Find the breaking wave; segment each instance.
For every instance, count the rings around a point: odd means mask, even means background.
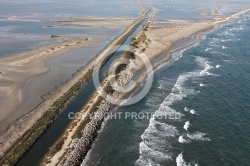
[[[192,140],[205,141],[210,141],[210,138],[206,137],[206,134],[204,133],[198,132],[194,132],[196,133],[190,134],[191,133],[187,134],[187,137]]]
[[[177,166],[200,166],[196,163],[192,162],[189,163],[184,160],[183,155],[181,152],[176,159]]]

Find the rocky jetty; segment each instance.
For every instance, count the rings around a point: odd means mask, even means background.
[[[105,117],[107,116],[112,104],[106,100],[103,99],[98,107],[98,109],[95,113],[91,118],[91,120],[85,127],[82,132],[82,137],[79,139],[75,141],[75,143],[72,148],[68,153],[66,156],[66,160],[64,164],[66,166],[77,166],[81,165],[81,164],[91,147],[98,134],[99,129],[100,130]],[[115,86],[126,87],[132,78],[135,72],[136,68],[136,64],[135,64],[134,60],[130,59],[126,69],[121,72],[119,77],[117,81],[119,85],[112,85],[113,89],[117,89],[116,88]],[[111,95],[110,97],[117,98],[120,93],[123,93],[115,90]]]

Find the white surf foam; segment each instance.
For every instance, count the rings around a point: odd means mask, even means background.
[[[223,51],[224,50],[228,48],[226,46],[222,46]]]
[[[185,122],[183,129],[184,128],[187,132],[188,130],[188,129],[190,126],[191,125],[189,121]]]
[[[184,160],[183,155],[181,152],[177,157],[176,160],[177,166],[190,166],[194,165],[195,166],[200,166],[196,163],[192,162],[189,163]]]
[[[206,48],[205,52],[206,50],[206,52],[210,50],[212,50],[212,48]]]
[[[206,141],[210,141],[210,140],[208,137],[207,138],[205,133],[198,132],[194,132],[196,133],[190,134],[191,133],[187,134],[187,138],[188,136],[191,140]]]
[[[205,70],[203,70],[199,73],[202,75],[213,75],[213,74],[208,72],[209,70],[213,68],[214,67],[209,64],[208,63],[207,61],[204,69]]]
[[[200,66],[204,67],[204,69],[200,71],[200,75],[204,76],[207,75],[214,75],[215,77],[215,74],[210,73],[209,70],[214,68],[210,63],[209,61],[202,57],[197,56],[196,59],[196,60]]]
[[[216,65],[217,70],[219,67],[220,69],[220,65]]]
[[[140,144],[140,156],[138,160],[136,161],[136,165],[151,165],[149,164],[157,165],[157,161],[161,161],[172,160],[172,154],[165,149],[172,149],[172,147],[166,142],[166,138],[170,137],[174,137],[178,135],[179,135],[177,128],[171,125],[166,124],[158,121],[156,119],[156,114],[162,111],[159,108],[150,120],[149,126],[148,127],[144,132],[141,137],[143,141]],[[163,109],[168,107],[163,103],[162,103],[160,108]],[[171,109],[170,107],[167,109]],[[154,164],[152,163],[154,160]]]
[[[140,158],[136,161],[135,165],[143,166],[158,165],[160,165],[155,161],[172,160],[172,157],[164,152],[165,153],[152,149],[154,148],[147,146],[149,145],[144,144],[144,142],[141,142],[140,145]]]
[[[185,106],[184,111],[189,112],[192,114],[197,114],[198,115],[194,109],[190,109],[186,107]]]
[[[190,109],[186,107],[185,106],[184,111],[189,112],[190,110]]]
[[[189,141],[185,139],[184,138],[182,135],[180,137],[179,135],[178,142],[183,144],[184,143],[188,143]]]
[[[186,163],[183,157],[182,153],[180,153],[176,159],[177,166],[186,166]]]
[[[136,163],[139,165],[139,163],[151,163],[150,159],[154,159],[153,161],[157,161],[169,159],[160,154],[160,153],[165,154],[166,154],[166,150],[163,148],[166,148],[167,144],[166,138],[171,137],[175,137],[180,134],[179,133],[176,127],[163,123],[160,122],[156,120],[156,117],[167,112],[177,112],[169,106],[171,105],[175,102],[181,100],[185,97],[189,95],[194,94],[194,90],[186,88],[184,86],[185,81],[194,76],[195,75],[199,75],[199,73],[193,73],[189,72],[191,73],[185,73],[179,76],[173,88],[172,89],[172,93],[169,94],[161,104],[159,108],[154,114],[150,120],[149,126],[148,127],[141,136],[143,141],[140,145],[140,156]],[[146,149],[144,145],[148,145],[152,149],[147,148]],[[158,158],[155,160],[157,154]],[[172,154],[168,154],[169,157]],[[171,149],[171,147],[168,148]]]
[[[151,161],[157,162],[153,164],[159,163],[156,161],[164,161],[171,158],[173,154],[169,153],[172,148],[168,143],[167,138],[171,137],[175,137],[179,135],[177,128],[171,125],[164,123],[159,122],[156,117],[162,114],[167,111],[168,112],[177,112],[173,108],[169,107],[174,103],[181,100],[187,96],[195,94],[194,89],[189,88],[185,86],[185,82],[190,79],[192,80],[200,78],[200,74],[201,70],[196,71],[183,73],[178,78],[172,89],[172,91],[165,99],[161,104],[158,110],[154,114],[151,119],[148,127],[141,136],[142,140],[140,144],[140,158],[136,161],[137,165],[150,165]],[[208,70],[212,68],[212,67],[205,58],[197,57],[197,62],[201,64],[205,69],[204,69],[208,74]],[[184,130],[188,130],[191,122],[187,121],[184,126]],[[179,137],[178,141],[183,142],[190,141],[183,137]],[[185,107],[184,110],[194,114],[195,112]]]
[[[188,72],[180,75],[177,80],[173,88],[172,89],[172,93],[173,91],[172,95],[176,95],[178,94],[182,96],[179,100],[188,95],[196,94],[195,93],[193,89],[189,89],[185,87],[184,88],[184,84],[187,80],[191,79],[196,78],[199,76],[197,71],[193,71],[195,72]]]
[[[190,110],[191,115],[192,114],[196,114],[196,111],[194,110]]]
[[[148,136],[154,134],[156,137],[156,135],[162,138],[169,137],[176,137],[174,136],[178,135],[178,131],[177,128],[171,125],[166,124],[158,121],[154,119],[156,118],[153,116],[154,117],[150,119],[150,123],[148,128],[146,129],[144,133],[141,137],[143,138],[141,139],[148,138],[145,136]]]
[[[162,159],[160,158],[165,159],[172,159],[172,157],[171,156],[166,154],[166,153],[161,152],[155,149],[153,149],[155,148],[151,146],[146,144],[143,142],[141,142],[140,145],[140,150],[141,148],[140,155],[141,153],[144,158],[146,157],[150,159],[150,158],[152,159],[154,158],[157,159],[155,158]]]
[[[206,85],[202,83],[201,84],[200,82],[200,86],[203,87]]]
[[[141,158],[140,156],[140,160],[139,158],[135,163],[136,166],[161,166],[161,165],[155,162],[148,158],[142,158],[144,157]]]
[[[167,118],[171,118],[173,116],[177,114],[181,115],[181,113],[177,111],[174,109],[173,109],[167,105],[166,105],[163,103],[157,112],[155,112],[154,116],[161,119]]]

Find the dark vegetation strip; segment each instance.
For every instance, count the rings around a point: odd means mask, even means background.
[[[90,119],[88,116],[80,122],[80,124],[76,130],[74,134],[73,139],[78,139],[76,140],[81,141],[80,146],[75,147],[78,149],[78,153],[73,156],[68,157],[72,157],[70,162],[66,162],[67,159],[65,157],[62,159],[65,166],[78,166],[80,165],[90,149],[91,149],[93,143],[97,137],[98,136],[98,132],[101,128],[102,123],[105,117],[105,114],[102,114],[101,116]],[[115,91],[110,83],[105,83],[105,80],[102,84],[104,91],[108,94],[112,95]],[[99,109],[99,107],[104,99],[103,100],[100,96],[99,99],[95,102],[90,110],[90,113],[97,112]],[[135,59],[135,54],[131,51],[127,51],[123,52],[121,58]],[[127,65],[121,65],[117,66],[117,70],[115,73],[115,77],[118,78],[122,71],[127,69]],[[108,104],[110,105],[110,108],[105,112],[109,112],[111,110],[112,104]],[[68,153],[72,155],[71,152],[75,150],[76,149],[71,149]],[[108,80],[109,75],[106,75],[106,76]]]
[[[106,116],[100,116],[100,117],[89,119],[91,118],[87,118],[80,122],[80,124],[77,129],[75,133],[73,138],[77,138],[81,143],[76,148],[78,152],[73,157],[71,153],[68,157],[72,157],[71,161],[65,161],[68,159],[64,158],[63,157],[63,162],[65,166],[77,166],[81,165],[81,164],[88,152],[91,148],[93,143],[96,139],[98,135],[98,132],[101,128],[102,123],[105,117]],[[145,33],[140,33],[140,35],[137,39],[133,38],[129,44],[133,46],[137,49],[140,44],[141,43],[145,43],[147,47],[147,45],[149,41],[146,36]],[[135,55],[134,50],[129,50],[133,48],[131,48],[126,51],[123,52],[121,58],[132,59],[136,59]],[[102,86],[105,92],[112,95],[115,91],[110,83],[103,84],[106,82],[104,81],[103,80]],[[122,71],[126,70],[127,66],[126,64],[121,64],[116,68],[115,75],[116,80],[118,79]],[[97,107],[100,106],[103,100],[102,98],[96,101],[91,109],[91,114],[92,112],[96,112],[100,109]],[[107,80],[110,77],[106,71],[104,74]],[[110,108],[105,112],[109,112],[111,110],[112,106],[110,103]],[[69,149],[71,150],[67,153],[70,153],[76,149]]]
[[[54,144],[49,150],[49,151],[45,156],[43,160],[43,162],[47,162],[46,159],[48,156],[52,156],[56,154],[62,147],[65,140],[66,138],[64,133]],[[86,117],[83,121],[79,122],[81,123],[78,127],[72,138],[72,139],[77,138],[81,138],[82,134],[82,131],[89,122],[91,121],[89,117]],[[118,46],[124,43],[125,41],[136,29],[145,19],[140,19],[132,28],[131,30],[124,35],[123,36],[123,37],[116,42],[115,45]],[[111,58],[114,53],[118,48],[113,48],[104,59],[102,62],[101,66],[105,65],[110,58]],[[101,98],[99,98],[98,101],[96,101],[90,111],[91,113],[96,111],[99,108],[96,106],[99,106],[101,102]],[[105,85],[105,91],[109,94],[113,93],[113,89],[111,85],[109,83],[106,87]],[[130,52],[124,52],[124,57],[128,58],[128,59],[133,57],[134,60],[135,58],[135,56],[130,54],[132,53]],[[96,57],[98,57],[99,54],[106,49],[112,44],[112,42],[102,50]],[[71,128],[74,122],[70,122],[72,123],[66,128]],[[105,72],[104,75],[104,77],[108,77],[107,72]]]
[[[79,81],[70,88],[70,90],[65,93],[62,97],[55,101],[51,107],[46,111],[36,123],[19,138],[15,141],[15,142],[10,148],[6,150],[5,155],[1,158],[0,163],[0,165],[15,165],[16,163],[30,147],[46,130],[51,124],[55,118],[71,99],[73,99],[80,90],[89,82],[92,77],[92,69],[90,69]]]
[[[104,117],[97,119],[90,119],[88,115],[86,118],[81,121],[79,126],[77,127],[76,131],[73,136],[72,139],[77,139],[79,140],[83,138],[83,137],[87,137],[86,142],[84,142],[84,146],[83,144],[81,149],[80,147],[80,155],[74,156],[75,160],[71,163],[70,162],[70,166],[76,166],[80,165],[87,154],[98,135],[98,132],[101,127]],[[136,38],[132,38],[130,45],[135,47],[136,49],[140,43],[145,43],[149,42],[145,34],[141,32],[137,39]],[[123,52],[121,58],[130,59],[136,59],[135,55],[134,50],[129,50],[133,48],[131,48],[126,51]],[[112,95],[115,91],[110,83],[108,83],[104,84],[105,80],[102,84],[104,91],[108,94]],[[115,75],[115,76],[116,81],[119,77],[120,73],[124,70],[126,70],[127,66],[126,64],[121,64],[116,68]],[[98,106],[100,106],[102,102],[103,98],[99,98],[93,105],[90,111],[92,113],[98,111]],[[109,75],[108,76],[108,72],[104,72],[104,77],[108,79]],[[91,128],[89,131],[87,128],[87,131],[85,130],[87,127]],[[66,160],[65,157],[64,159],[63,157],[63,164]],[[110,109],[106,111],[109,113]],[[68,162],[66,165],[69,164]],[[110,106],[112,106],[111,103]],[[56,144],[55,147],[57,147]],[[85,133],[82,132],[84,131]]]

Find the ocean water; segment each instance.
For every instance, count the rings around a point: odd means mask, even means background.
[[[250,166],[250,135],[249,131],[250,125],[249,121],[250,113],[250,43],[250,24],[249,15],[245,15],[240,18],[222,26],[218,29],[206,34],[201,41],[194,46],[184,51],[175,53],[170,61],[158,68],[155,72],[154,83],[148,95],[143,100],[133,105],[124,107],[120,107],[114,111],[123,113],[127,112],[150,113],[155,115],[170,111],[181,114],[181,119],[162,119],[158,116],[154,116],[150,118],[138,119],[134,118],[106,119],[96,141],[82,165],[92,166],[115,166],[119,165],[134,166],[226,166]]]

